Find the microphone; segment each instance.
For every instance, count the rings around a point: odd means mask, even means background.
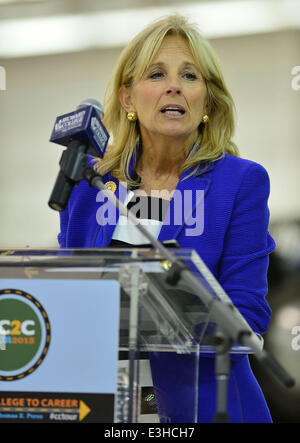
[[[104,114],[102,105],[96,99],[85,99],[80,104],[75,111],[57,117],[54,126],[50,139],[50,142],[56,143],[67,147],[60,160],[60,171],[58,175],[52,192],[48,204],[53,209],[62,212],[65,208],[74,186],[78,184],[83,177],[83,172],[86,165],[86,153],[91,149],[96,151],[98,157],[103,158],[108,143],[109,135],[101,120]]]

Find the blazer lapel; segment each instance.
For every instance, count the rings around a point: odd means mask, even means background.
[[[103,203],[99,207],[97,211],[97,218],[98,228],[94,240],[94,246],[99,247],[105,247],[109,246],[114,230],[119,219],[120,214],[118,208],[104,196],[103,192],[99,191],[96,198],[97,203]],[[116,186],[114,194],[123,204],[127,195],[128,189],[116,180],[110,178],[105,180],[103,176],[103,181],[107,188],[113,190],[114,186]]]
[[[198,227],[201,231],[201,223],[204,219],[204,200],[210,186],[211,181],[210,179],[195,175],[183,180],[190,172],[190,169],[184,173],[179,181],[170,203],[169,209],[166,215],[159,235],[158,240],[162,242],[167,240],[176,239],[182,230],[183,229],[192,229],[193,222],[198,223]],[[198,215],[198,220],[197,221],[194,214]],[[202,232],[199,232],[199,236]]]

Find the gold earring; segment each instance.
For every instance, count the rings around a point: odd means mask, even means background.
[[[127,113],[127,117],[129,121],[133,122],[137,120],[137,115],[136,111],[131,111]]]
[[[209,117],[206,113],[202,118],[202,121],[204,124],[208,122],[209,121]]]

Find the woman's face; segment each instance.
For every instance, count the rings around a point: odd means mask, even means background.
[[[197,68],[189,49],[188,44],[183,38],[175,36],[166,36],[158,52],[151,65],[145,73],[142,79],[135,84],[127,96],[124,90],[120,94],[121,102],[127,112],[135,109],[138,117],[142,139],[147,139],[155,143],[158,137],[177,138],[184,140],[195,140],[198,133],[198,128],[203,116],[207,111],[206,100],[207,88],[200,72]]]

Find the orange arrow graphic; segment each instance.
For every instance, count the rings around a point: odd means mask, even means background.
[[[91,411],[91,409],[81,400],[80,399],[79,408],[79,421],[82,421]]]

